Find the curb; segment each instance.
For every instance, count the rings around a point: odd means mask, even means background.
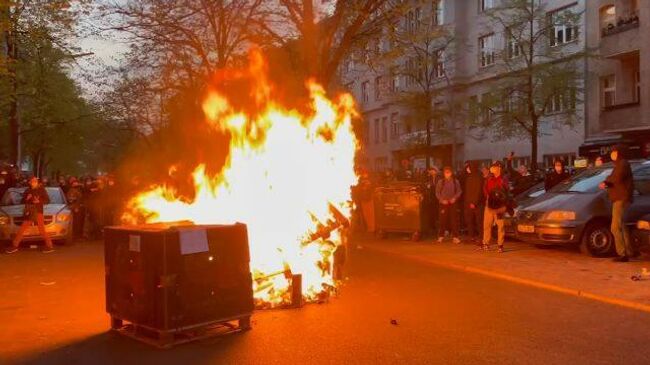
[[[364,245],[364,249],[384,254],[388,254],[429,266],[434,266],[462,272],[472,273],[536,288],[593,300],[609,304],[650,313],[650,305],[626,300],[609,297],[576,289],[567,288],[534,280],[522,278],[494,271],[479,268],[465,265],[454,264],[430,259],[410,254],[406,254],[393,251],[389,249]]]

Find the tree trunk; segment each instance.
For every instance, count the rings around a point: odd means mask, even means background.
[[[426,161],[425,164],[427,171],[428,171],[430,167],[431,149],[431,128],[432,122],[431,118],[427,118],[426,127],[426,138],[425,157]]]
[[[9,90],[8,101],[9,99],[9,111],[8,115],[9,129],[9,157],[10,163],[18,165],[19,163],[19,140],[20,126],[18,114],[18,87],[17,72],[16,68],[17,64],[17,56],[18,54],[15,33],[9,29],[5,31],[5,38],[7,54],[7,62]]]
[[[531,133],[530,138],[531,136],[531,169],[534,174],[538,169],[538,122],[539,122],[538,118],[533,118],[532,120]]]

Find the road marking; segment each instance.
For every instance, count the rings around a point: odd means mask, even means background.
[[[605,303],[650,313],[650,305],[640,303],[601,295],[542,282],[518,277],[507,274],[475,267],[450,263],[422,257],[411,254],[400,253],[387,249],[370,245],[366,245],[364,248],[381,253],[394,255],[401,258],[427,265],[441,267],[457,271],[472,273],[494,278],[519,284],[574,296],[585,298]]]

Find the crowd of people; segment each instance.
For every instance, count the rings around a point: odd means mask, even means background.
[[[513,166],[514,152],[500,161],[495,161],[489,166],[480,166],[474,161],[467,161],[461,171],[455,171],[448,165],[441,170],[432,165],[424,175],[421,170],[410,171],[404,163],[403,168],[395,174],[389,173],[372,180],[367,173],[363,173],[355,198],[360,210],[358,216],[366,230],[374,231],[374,223],[362,217],[369,217],[369,203],[372,198],[372,190],[375,186],[388,183],[392,180],[411,180],[424,186],[424,208],[428,212],[430,227],[434,232],[436,242],[442,242],[447,238],[457,244],[461,243],[461,230],[465,233],[466,240],[476,244],[488,251],[492,242],[492,227],[497,226],[497,248],[502,253],[505,239],[504,218],[506,214],[514,215],[516,204],[516,196],[543,182],[545,190],[549,190],[571,176],[570,171],[563,160],[556,160],[550,170],[535,174],[531,173],[526,165],[521,164],[515,170]]]
[[[85,176],[81,177],[60,175],[52,179],[45,177],[40,178],[19,172],[13,165],[0,166],[0,199],[4,196],[5,192],[11,188],[28,188],[23,195],[23,202],[26,206],[26,216],[28,211],[27,207],[33,207],[39,211],[42,219],[43,204],[47,204],[49,200],[44,188],[51,187],[60,187],[65,197],[73,217],[73,239],[79,239],[92,240],[101,238],[102,228],[119,223],[119,215],[124,201],[125,193],[116,182],[115,178],[111,175]],[[31,216],[35,219],[26,219],[25,222],[32,222],[40,227],[36,213]],[[35,202],[28,197],[42,196],[46,195]],[[50,241],[46,237],[46,247],[52,247]],[[29,194],[37,191],[39,194]]]

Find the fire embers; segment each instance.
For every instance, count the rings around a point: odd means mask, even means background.
[[[173,189],[161,184],[139,194],[129,204],[130,215],[144,217],[146,222],[190,221],[199,224],[223,224],[242,222],[248,224],[254,292],[258,306],[278,306],[291,304],[295,275],[301,275],[301,293],[305,301],[323,301],[336,286],[337,249],[341,246],[351,207],[350,187],[357,183],[354,162],[358,144],[352,129],[352,118],[356,115],[351,95],[342,95],[333,100],[328,99],[322,87],[312,82],[306,82],[309,97],[301,107],[287,108],[272,98],[278,89],[267,82],[266,68],[259,54],[253,52],[249,69],[224,70],[214,78],[223,84],[215,84],[206,97],[203,108],[207,119],[212,126],[229,137],[229,152],[224,167],[216,174],[208,174],[203,165],[197,166],[192,176],[194,187],[193,199],[180,199]],[[226,85],[241,85],[233,88],[238,94],[234,103]]]

